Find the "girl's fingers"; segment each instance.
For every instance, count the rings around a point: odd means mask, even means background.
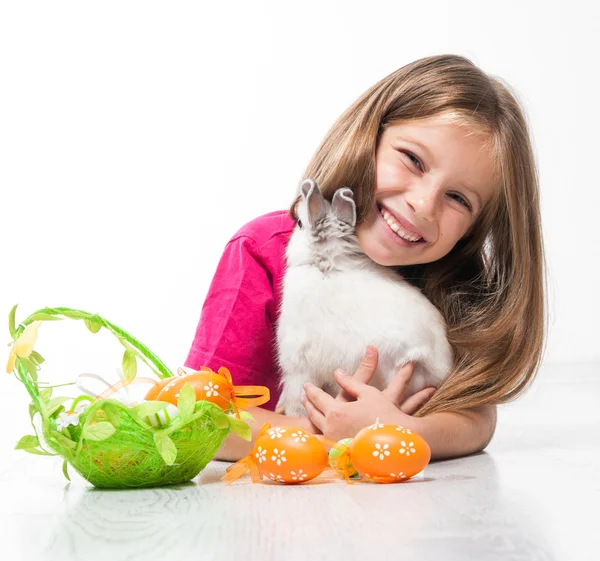
[[[319,431],[323,432],[325,425],[325,417],[315,406],[307,396],[303,396],[302,403],[307,413],[308,417],[310,421]]]
[[[371,345],[368,345],[365,353],[355,373],[351,378],[352,379],[364,384],[368,384],[377,368],[378,360],[378,352],[377,348]],[[348,392],[341,383],[342,388],[335,400],[345,402],[352,401],[355,394]],[[350,376],[346,375],[346,379]]]
[[[410,362],[402,366],[394,377],[390,381],[386,389],[382,392],[392,403],[397,404],[400,402],[405,389],[409,382],[414,371],[415,366],[414,362]]]
[[[371,345],[368,345],[365,353],[356,371],[352,377],[353,379],[363,383],[368,384],[377,368],[378,360],[378,352],[377,348]]]
[[[304,390],[307,397],[314,405],[317,408],[322,412],[326,414],[329,409],[335,400],[331,395],[310,383],[306,383],[304,386]]]
[[[406,399],[400,406],[400,410],[406,414],[411,415],[414,413],[425,403],[432,397],[436,390],[436,388],[430,387],[420,391]]]
[[[335,380],[346,393],[351,396],[351,400],[360,399],[365,393],[374,390],[379,391],[366,383],[359,381],[355,376],[351,376],[344,372],[338,369],[334,373]]]

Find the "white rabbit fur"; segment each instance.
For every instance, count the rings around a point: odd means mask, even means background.
[[[313,179],[302,182],[298,214],[302,227],[297,224],[286,250],[286,271],[283,281],[283,294],[276,334],[278,358],[282,373],[280,385],[282,391],[276,410],[292,416],[305,416],[306,412],[300,401],[304,383],[310,382],[335,396],[340,390],[332,375],[337,367],[353,374],[359,364],[369,343],[376,346],[379,352],[378,368],[369,384],[383,390],[402,365],[410,361],[416,361],[415,368],[402,400],[429,386],[438,387],[451,369],[453,357],[452,349],[447,340],[445,323],[441,314],[419,289],[413,286],[392,269],[375,263],[362,252],[355,234],[356,209],[350,188],[337,189],[331,203],[324,199]]]

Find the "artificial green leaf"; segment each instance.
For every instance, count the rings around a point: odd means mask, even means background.
[[[68,464],[66,458],[63,462],[62,470],[63,474],[68,481],[71,481],[69,476],[68,473]]]
[[[240,415],[241,420],[245,421],[249,421],[256,422],[255,418],[248,412],[246,411],[242,411],[241,410]]]
[[[228,417],[221,409],[212,408],[210,411],[210,415],[213,420],[216,428],[220,429],[224,429],[229,427]]]
[[[108,421],[104,421],[94,424],[86,425],[82,432],[82,438],[90,440],[99,441],[104,440],[108,438],[114,434],[116,430],[114,426]]]
[[[171,439],[167,434],[163,433],[156,433],[154,436],[154,441],[157,449],[165,462],[165,464],[170,465],[174,464],[177,456],[177,450],[175,445]]]
[[[33,350],[30,356],[31,360],[38,366],[42,364],[45,360],[38,352],[34,351]]]
[[[168,406],[168,402],[156,401],[146,401],[148,402],[143,402],[133,408],[132,408],[131,412],[143,418],[149,415],[153,415],[158,412],[164,409]]]
[[[92,320],[93,319],[86,319],[88,318],[84,319],[84,323],[88,329],[91,333],[95,334],[99,332],[102,326],[98,323]]]
[[[45,406],[45,415],[50,416],[58,410],[64,402],[70,399],[70,397],[55,397],[48,402]]]
[[[33,420],[33,417],[37,411],[38,413],[39,411],[35,403],[31,402],[29,405],[29,411],[30,419]]]
[[[40,395],[39,396],[42,401],[46,402],[50,400],[52,393],[52,388],[45,388],[40,391]]]
[[[247,441],[251,441],[252,437],[252,433],[250,428],[248,424],[241,420],[231,416],[228,418],[231,429],[243,439]]]
[[[63,318],[47,313],[43,312],[39,312],[31,316],[29,319],[31,322],[39,320],[44,321],[61,321]]]
[[[127,380],[131,380],[135,378],[137,371],[137,364],[135,352],[129,349],[126,349],[123,356],[122,365],[123,374]]]
[[[37,455],[50,456],[54,456],[57,454],[49,453],[47,452],[37,448],[26,448],[28,449],[23,449],[23,451],[33,454]]]
[[[14,339],[16,332],[16,328],[15,319],[16,311],[18,304],[17,303],[11,310],[9,314],[9,331],[12,338]]]
[[[57,433],[53,434],[53,436],[58,442],[66,448],[71,449],[75,448],[76,447],[76,443],[72,440],[63,434],[61,433]]]
[[[18,359],[21,363],[26,369],[30,375],[30,376],[34,382],[37,382],[37,369],[35,364],[28,358],[24,357],[25,358],[20,358]]]
[[[38,447],[40,445],[38,437],[33,435],[27,435],[22,437],[19,441],[15,447],[15,449],[25,449]]]
[[[196,395],[194,390],[189,383],[185,383],[180,391],[178,399],[178,404],[177,406],[181,417],[184,422],[193,414],[196,401]]]
[[[113,403],[107,402],[102,407],[112,425],[116,428],[120,428],[120,413],[117,407]]]

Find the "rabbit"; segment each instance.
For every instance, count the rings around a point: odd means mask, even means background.
[[[301,401],[304,383],[310,382],[335,397],[340,389],[333,377],[334,370],[340,368],[350,373],[356,371],[368,343],[376,346],[379,352],[378,366],[369,384],[383,390],[402,365],[415,360],[414,372],[403,394],[404,399],[427,387],[438,387],[450,372],[453,361],[453,351],[447,339],[445,322],[441,314],[419,289],[406,281],[397,271],[373,262],[361,249],[355,234],[356,208],[351,188],[343,187],[335,192],[331,203],[324,199],[314,179],[305,179],[300,186],[301,200],[298,206],[298,222],[285,249],[286,271],[283,279],[282,296],[275,336],[278,364],[281,370],[280,395],[275,411],[291,416],[307,416]]]

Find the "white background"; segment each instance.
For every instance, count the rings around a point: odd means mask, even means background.
[[[545,363],[590,362],[600,359],[597,320],[600,313],[597,212],[600,206],[598,85],[599,21],[595,7],[583,1],[501,2],[304,1],[296,6],[286,2],[118,2],[2,2],[0,10],[0,236],[3,250],[0,301],[0,316],[7,317],[11,306],[19,302],[18,320],[45,306],[64,306],[96,312],[139,337],[173,369],[183,364],[191,344],[205,294],[226,241],[246,222],[260,214],[289,207],[306,164],[337,117],[368,87],[399,67],[421,57],[444,53],[464,54],[490,74],[501,76],[518,92],[530,123],[541,178],[543,223],[549,272],[550,329]],[[110,336],[89,334],[78,321],[43,324],[36,348],[47,358],[43,376],[54,381],[73,379],[77,372],[92,371],[114,377],[122,349]],[[5,449],[13,446],[26,414],[27,394],[11,376],[0,377],[1,400],[14,420],[5,431]]]

